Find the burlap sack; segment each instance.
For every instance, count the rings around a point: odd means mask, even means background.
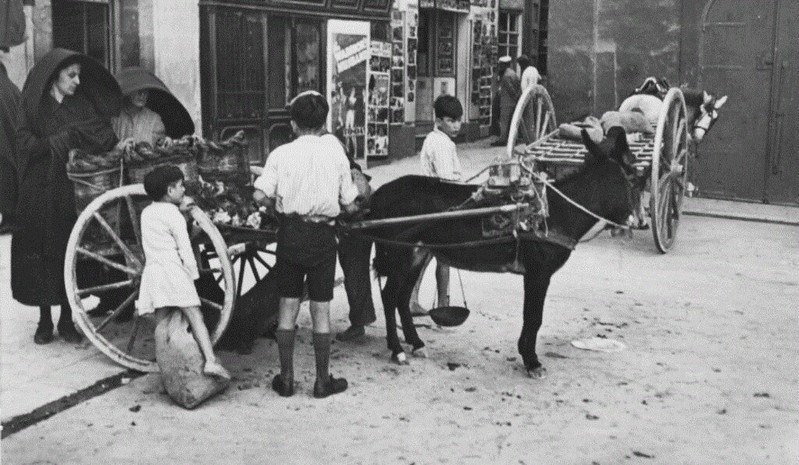
[[[194,337],[190,330],[189,322],[184,316],[182,312],[176,309],[172,311],[158,323],[155,330],[156,360],[160,368],[162,381],[167,393],[173,400],[184,408],[191,409],[225,389],[230,381],[203,375],[204,358]]]

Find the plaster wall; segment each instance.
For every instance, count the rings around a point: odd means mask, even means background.
[[[152,6],[152,41],[153,71],[166,85],[187,109],[193,120],[198,134],[202,132],[201,117],[200,69],[199,5],[197,0],[147,0]]]
[[[590,115],[598,116],[615,107],[649,76],[664,77],[673,85],[680,85],[680,64],[681,0],[562,0],[551,2],[549,14],[549,86],[559,123]]]

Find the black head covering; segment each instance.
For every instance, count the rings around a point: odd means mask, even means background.
[[[123,95],[127,96],[139,90],[149,90],[149,96],[147,106],[161,116],[166,131],[166,135],[173,138],[177,138],[194,133],[194,123],[187,110],[169,90],[165,84],[153,74],[145,69],[137,67],[123,69],[116,77],[122,90]]]
[[[87,97],[93,104],[98,114],[109,118],[118,115],[121,109],[122,95],[120,88],[114,76],[99,63],[91,57],[69,50],[61,48],[56,48],[47,53],[29,72],[22,91],[22,109],[40,137],[44,134],[44,122],[39,119],[42,114],[39,110],[45,96],[50,91],[50,86],[57,73],[68,64],[77,63],[81,64],[80,84],[76,90]]]

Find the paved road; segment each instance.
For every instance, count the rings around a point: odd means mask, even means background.
[[[277,365],[274,342],[261,339],[250,357],[221,353],[236,378],[228,391],[192,412],[173,406],[162,391],[157,375],[147,375],[3,439],[1,452],[5,463],[384,463],[716,463],[799,463],[799,337],[799,227],[691,216],[684,219],[676,249],[666,256],[656,254],[649,233],[624,241],[603,237],[581,246],[552,282],[538,349],[550,375],[542,381],[526,379],[514,347],[521,319],[521,278],[510,275],[462,273],[472,317],[456,329],[422,328],[420,333],[430,349],[430,357],[400,368],[387,363],[382,314],[361,343],[334,345],[333,373],[347,375],[353,386],[346,393],[319,402],[310,397],[314,369],[307,311],[303,316],[296,358],[301,388],[293,399],[280,399],[267,387]],[[2,421],[119,371],[91,346],[72,347],[59,342],[43,348],[32,345],[36,311],[9,302],[6,236],[0,239],[0,289],[2,293]],[[624,351],[609,354],[577,350],[570,342],[598,335],[624,343]],[[332,307],[335,327],[345,328],[347,310],[343,290],[337,289]],[[376,183],[416,167],[408,161],[373,170]],[[467,173],[490,156],[465,154]],[[422,301],[431,299],[432,287],[426,285]]]

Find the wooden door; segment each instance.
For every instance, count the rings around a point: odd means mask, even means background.
[[[737,199],[764,200],[765,178],[768,144],[773,52],[776,0],[711,0],[707,5],[703,16],[699,48],[699,86],[718,95],[728,95],[729,99],[720,112],[721,116],[699,147],[700,156],[696,165],[696,182],[703,196]]]
[[[799,3],[795,0],[780,0],[777,12],[777,33],[773,63],[772,100],[772,119],[770,127],[769,148],[769,156],[766,175],[766,202],[799,205],[799,32]]]
[[[799,3],[795,0],[711,0],[706,3],[702,18],[699,46],[699,87],[714,92],[717,96],[728,95],[729,99],[720,112],[720,117],[699,148],[700,157],[696,166],[696,181],[703,196],[799,205],[799,98],[796,90],[799,85]]]

